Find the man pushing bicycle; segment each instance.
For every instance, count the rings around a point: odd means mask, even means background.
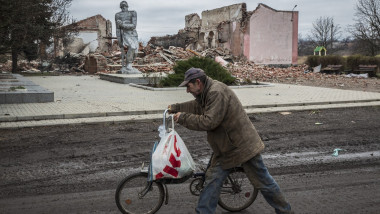
[[[276,213],[292,213],[290,205],[285,198],[277,183],[269,173],[263,162],[260,152],[264,149],[264,145],[261,139],[234,92],[226,85],[207,76],[203,70],[198,68],[191,68],[185,72],[185,79],[179,86],[187,86],[187,93],[191,93],[195,98],[195,100],[169,105],[168,109],[171,113],[175,113],[174,121],[192,130],[201,131],[207,131],[207,139],[214,153],[211,163],[211,167],[207,170],[205,186],[200,196],[196,210],[197,213],[206,214],[214,213],[217,205],[221,189],[222,183],[229,174],[229,169],[239,166],[242,166],[250,181],[256,188],[260,190],[266,201],[275,209]]]

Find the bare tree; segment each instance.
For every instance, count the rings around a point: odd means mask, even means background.
[[[362,48],[358,50],[360,50],[365,54],[373,56],[380,52],[380,0],[358,0],[356,7],[355,19],[353,20],[356,22],[354,25],[350,25],[348,29],[357,42],[357,47]]]
[[[320,17],[314,22],[313,23],[313,28],[311,31],[311,35],[309,35],[309,40],[313,42],[315,46],[321,46],[328,47],[328,44],[332,50],[333,48],[333,42],[339,40],[341,36],[340,26],[339,25],[334,23],[334,19],[331,17]]]
[[[313,54],[313,51],[315,47],[314,43],[312,42],[307,38],[303,37],[303,35],[302,34],[298,34],[298,55],[301,56],[305,56]]]

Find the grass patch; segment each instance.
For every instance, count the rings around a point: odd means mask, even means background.
[[[26,88],[22,86],[18,86],[16,87],[11,87],[10,86],[9,91],[15,91],[19,89],[19,90],[23,89],[27,89]]]

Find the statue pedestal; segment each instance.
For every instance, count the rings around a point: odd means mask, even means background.
[[[137,74],[113,74],[104,73],[100,74],[100,79],[109,81],[123,84],[127,84],[131,83],[145,85],[159,83],[160,79],[167,76],[167,74],[163,73],[141,74],[143,73]]]
[[[122,67],[120,71],[117,72],[120,74],[142,74],[139,70],[131,66],[129,67]]]

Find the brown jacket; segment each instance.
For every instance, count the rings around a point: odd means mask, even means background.
[[[224,169],[228,169],[242,164],[258,154],[264,149],[264,145],[255,128],[251,122],[238,98],[232,90],[224,84],[208,77],[206,81],[204,90],[201,96],[195,100],[171,105],[172,112],[181,112],[178,123],[192,130],[203,131],[207,131],[207,139],[214,153],[212,164],[213,166],[219,161]]]

